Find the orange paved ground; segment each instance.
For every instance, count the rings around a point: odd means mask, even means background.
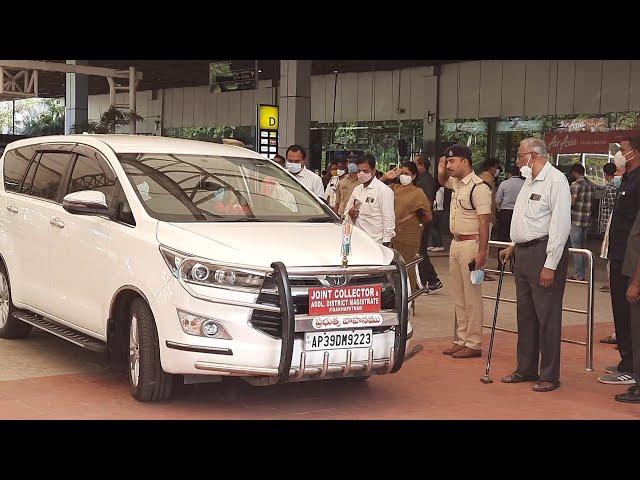
[[[623,392],[627,388],[599,384],[596,379],[605,365],[617,363],[617,353],[611,345],[596,344],[596,372],[584,372],[585,347],[563,343],[562,388],[552,393],[535,393],[530,390],[531,384],[506,385],[499,382],[499,378],[514,369],[516,335],[497,332],[494,354],[493,384],[485,385],[478,381],[484,371],[485,358],[455,360],[440,353],[450,343],[447,338],[439,338],[422,341],[425,349],[404,366],[398,374],[373,377],[365,384],[341,384],[327,381],[254,388],[239,381],[183,387],[168,404],[141,404],[131,398],[125,378],[102,369],[88,373],[35,377],[17,380],[0,381],[0,418],[5,419],[640,419],[640,405],[621,404],[613,400],[613,394]],[[573,325],[565,327],[564,336],[574,338],[583,338],[584,326]],[[611,324],[597,324],[595,339],[599,339],[611,333]]]

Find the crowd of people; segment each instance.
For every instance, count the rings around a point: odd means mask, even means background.
[[[376,159],[372,154],[358,154],[353,152],[344,160],[330,162],[323,178],[306,167],[306,151],[301,145],[290,145],[286,152],[286,158],[278,155],[274,160],[297,178],[315,194],[322,199],[340,216],[351,221],[377,242],[398,250],[407,263],[422,255],[424,259],[419,266],[420,281],[429,294],[444,288],[427,254],[432,233],[429,227],[434,218],[433,205],[439,186],[429,171],[429,160],[418,155],[415,162],[406,162],[384,174],[378,170]],[[408,275],[413,289],[418,288],[415,273],[412,268]],[[434,234],[439,240],[439,231]]]
[[[443,288],[427,252],[444,250],[439,228],[444,213],[445,189],[451,190],[449,225],[452,239],[449,251],[449,267],[451,290],[455,302],[456,340],[443,353],[454,358],[481,357],[483,315],[482,282],[493,278],[483,273],[489,254],[489,239],[494,239],[512,244],[499,252],[500,262],[511,263],[516,284],[518,337],[516,370],[502,379],[504,383],[534,382],[533,391],[548,392],[560,387],[561,326],[563,298],[567,279],[587,282],[585,256],[574,254],[574,274],[569,276],[569,247],[585,249],[592,224],[603,237],[601,257],[607,259],[608,282],[601,290],[610,293],[615,332],[603,341],[617,344],[621,359],[618,365],[608,367],[599,381],[606,384],[630,385],[628,391],[614,397],[619,401],[640,404],[640,138],[623,139],[613,162],[602,167],[607,184],[599,188],[585,176],[585,168],[580,164],[572,165],[568,177],[552,165],[546,144],[539,138],[526,138],[519,144],[516,163],[507,173],[507,178],[497,185],[501,167],[495,158],[486,159],[479,174],[474,172],[471,149],[463,145],[450,145],[439,159],[436,180],[430,173],[430,160],[422,154],[383,174],[378,172],[374,155],[351,153],[347,159],[330,163],[324,178],[306,168],[306,150],[298,145],[289,146],[285,157],[278,156],[275,160],[327,203],[340,216],[351,221],[378,243],[397,249],[407,262],[422,256],[419,272],[421,282],[430,294]],[[409,277],[413,289],[417,280],[412,270]]]

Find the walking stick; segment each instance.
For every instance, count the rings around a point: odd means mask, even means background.
[[[499,259],[500,265],[500,273],[496,297],[496,301],[489,347],[488,356],[485,372],[485,375],[481,377],[480,381],[485,384],[494,383],[490,376],[490,371],[492,355],[498,312],[505,267],[505,262]]]

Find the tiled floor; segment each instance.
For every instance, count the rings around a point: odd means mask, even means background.
[[[263,387],[252,387],[237,379],[227,379],[221,384],[205,384],[180,387],[170,402],[159,404],[143,404],[131,399],[126,378],[103,369],[101,356],[77,348],[55,337],[36,331],[27,339],[10,341],[0,339],[0,419],[640,419],[640,405],[615,403],[613,396],[627,388],[599,384],[596,379],[605,366],[617,363],[618,356],[613,346],[597,343],[598,339],[610,334],[612,329],[609,296],[596,291],[595,372],[585,372],[585,347],[563,343],[562,360],[562,388],[551,393],[535,393],[530,390],[531,384],[506,385],[499,382],[500,377],[511,372],[515,365],[516,335],[497,332],[492,373],[494,384],[484,385],[479,380],[484,372],[488,342],[488,330],[483,358],[456,360],[441,354],[441,350],[450,345],[453,311],[449,294],[446,257],[438,257],[433,260],[446,287],[438,294],[420,299],[414,324],[416,341],[426,347],[396,374],[372,377],[365,384],[352,384],[341,381],[319,381]],[[567,313],[564,320],[564,338],[585,339],[584,317]],[[564,303],[575,308],[584,308],[584,287],[569,286]],[[499,325],[512,327],[515,322],[515,305],[501,304]],[[486,301],[486,323],[490,322],[494,302]],[[504,289],[504,296],[513,296],[513,288],[507,279]],[[496,282],[485,284],[485,293],[493,294]]]

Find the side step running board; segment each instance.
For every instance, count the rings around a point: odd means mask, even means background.
[[[106,349],[106,344],[89,336],[33,313],[25,311],[15,311],[14,316],[20,320],[81,347],[96,352],[104,352]]]

